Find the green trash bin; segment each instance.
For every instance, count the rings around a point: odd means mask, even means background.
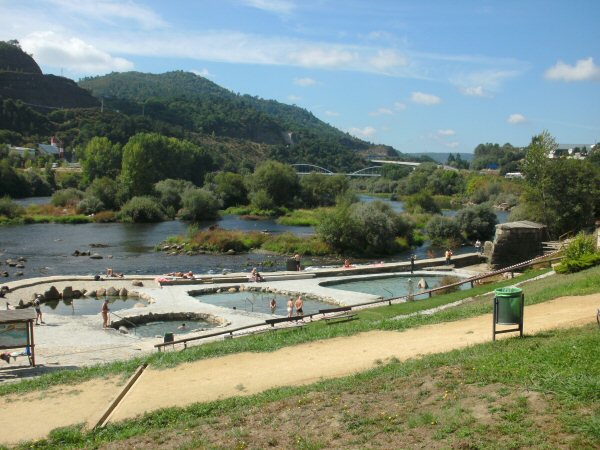
[[[497,308],[496,323],[502,325],[522,324],[523,302],[523,296],[522,289],[514,287],[507,287],[505,288],[500,288],[495,290],[495,294],[497,301]]]

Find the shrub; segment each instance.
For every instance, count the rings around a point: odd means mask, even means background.
[[[456,219],[461,230],[469,240],[475,240],[479,239],[484,240],[488,239],[494,236],[495,231],[495,227],[497,223],[497,216],[489,205],[478,205],[462,209],[457,214]]]
[[[84,196],[83,192],[77,189],[73,188],[69,188],[65,189],[62,189],[54,193],[51,200],[52,205],[57,206],[65,207],[66,206],[76,206],[81,200]]]
[[[187,189],[182,196],[182,203],[183,207],[181,213],[181,218],[185,220],[196,222],[218,218],[218,212],[222,204],[220,200],[210,191],[203,189]]]
[[[12,198],[6,196],[1,198],[0,199],[0,216],[4,216],[8,218],[15,218],[19,216],[23,213],[24,209],[10,199]]]
[[[426,227],[426,231],[433,244],[437,246],[445,246],[454,247],[458,245],[462,242],[462,237],[460,228],[456,220],[448,217],[440,216],[434,216],[429,221]]]
[[[405,207],[408,212],[415,213],[432,213],[436,214],[441,212],[440,208],[435,201],[432,195],[427,192],[422,192],[415,194],[408,197],[405,203]]]
[[[119,216],[123,222],[131,222],[135,223],[146,222],[158,222],[163,220],[163,212],[157,200],[151,197],[138,196],[133,198],[126,203],[121,210]]]
[[[117,216],[115,212],[113,211],[103,211],[96,213],[93,219],[95,223],[107,223],[114,222],[117,220]]]
[[[600,253],[596,253],[594,254],[588,254],[581,257],[577,259],[566,259],[561,262],[561,264],[556,267],[555,270],[558,273],[564,274],[576,272],[590,268],[600,264]]]
[[[193,243],[196,247],[215,252],[225,252],[232,250],[237,252],[246,251],[252,248],[259,248],[267,238],[267,235],[259,232],[254,232],[246,233],[238,231],[225,230],[217,228],[212,230],[202,231],[195,234],[193,238]]]
[[[565,258],[570,259],[577,259],[582,257],[586,255],[593,254],[597,252],[596,243],[596,238],[592,235],[588,235],[580,231],[574,239],[570,242],[565,251]]]
[[[461,280],[459,277],[447,275],[441,278],[439,287],[445,287],[442,289],[438,290],[433,293],[433,295],[441,295],[460,290],[460,286],[448,286],[458,282]]]
[[[189,189],[195,188],[194,184],[188,181],[179,179],[166,179],[155,183],[154,188],[155,192],[159,195],[161,205],[166,211],[170,211],[169,217],[174,217],[181,208],[182,206],[182,193]]]
[[[271,211],[275,207],[275,203],[269,194],[266,190],[257,190],[259,191],[252,192],[250,196],[251,204],[253,210],[266,211]]]
[[[116,209],[119,205],[119,193],[121,188],[118,181],[107,177],[95,179],[86,190],[86,197],[95,197],[103,203],[105,209]]]
[[[329,213],[325,213],[317,228],[317,233],[320,239],[336,251],[344,254],[379,255],[390,254],[400,249],[396,244],[396,238],[403,233],[408,240],[412,241],[412,222],[402,219],[393,211],[389,205],[377,201],[370,203],[364,203],[350,204],[343,202]]]
[[[78,211],[83,214],[89,215],[91,214],[95,214],[105,209],[104,203],[98,198],[94,196],[89,196],[80,201],[78,207]]]
[[[596,265],[600,264],[600,254],[596,247],[596,240],[593,235],[587,235],[584,233],[579,233],[567,247],[565,251],[565,256],[561,264],[556,267],[556,272],[565,274],[576,272],[587,269]]]

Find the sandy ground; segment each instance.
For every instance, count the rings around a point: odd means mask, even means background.
[[[370,332],[348,337],[308,343],[268,353],[244,353],[190,363],[162,371],[147,369],[114,412],[110,420],[117,421],[160,408],[185,405],[240,395],[251,395],[274,387],[309,384],[322,379],[344,376],[363,371],[391,358],[404,360],[432,353],[439,353],[491,340],[492,315],[485,315],[459,321],[422,327],[401,332]],[[100,415],[120,389],[118,379],[88,381],[79,385],[62,387],[46,392],[36,392],[22,396],[7,396],[1,399],[0,422],[4,431],[0,436],[0,443],[11,445],[19,441],[45,437],[52,428],[83,422],[92,423]],[[593,322],[600,303],[600,294],[578,297],[565,297],[525,308],[525,333],[530,334],[546,329],[574,327]]]

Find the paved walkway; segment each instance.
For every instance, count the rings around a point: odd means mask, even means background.
[[[224,330],[262,323],[273,315],[230,309],[197,301],[192,295],[203,290],[226,289],[233,287],[255,288],[296,296],[300,294],[317,297],[329,303],[334,307],[340,305],[354,305],[376,300],[381,297],[368,294],[341,290],[321,285],[333,281],[378,276],[377,272],[362,276],[361,271],[389,271],[406,263],[390,263],[373,266],[358,266],[354,269],[329,268],[307,272],[316,274],[320,272],[338,276],[301,279],[289,279],[259,283],[212,283],[166,286],[160,286],[153,276],[117,278],[109,278],[102,281],[94,281],[90,276],[58,276],[20,280],[10,284],[11,291],[4,299],[0,299],[0,308],[6,308],[6,301],[16,306],[20,300],[29,301],[37,294],[41,294],[51,286],[55,286],[60,293],[67,285],[74,289],[91,291],[103,287],[125,288],[129,291],[136,291],[141,297],[135,308],[117,311],[118,317],[129,318],[142,315],[186,312],[207,315],[220,323],[219,329]],[[7,381],[36,375],[61,368],[74,368],[127,359],[155,351],[154,345],[162,342],[162,337],[140,338],[132,334],[122,334],[113,329],[103,330],[99,304],[96,314],[67,316],[44,311],[45,324],[35,328],[36,362],[40,366],[33,370],[25,370],[21,367],[0,367],[0,381]],[[429,270],[415,273],[414,277],[446,273]],[[191,337],[211,333],[214,329],[205,332],[189,333],[177,337]],[[474,275],[473,269],[459,269],[458,273],[464,276]],[[246,279],[247,273],[226,275]],[[196,342],[201,343],[222,339],[221,336]],[[133,285],[133,281],[142,281],[143,287]],[[389,276],[395,274],[387,272],[380,276]]]

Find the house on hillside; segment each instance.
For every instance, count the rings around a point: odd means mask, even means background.
[[[64,150],[62,142],[54,136],[52,136],[50,144],[38,144],[38,150],[41,155],[51,155],[56,157],[60,159],[64,159]]]
[[[594,149],[595,145],[593,144],[559,144],[557,149],[550,152],[548,156],[550,159],[554,159],[564,157],[564,158],[583,159]]]

